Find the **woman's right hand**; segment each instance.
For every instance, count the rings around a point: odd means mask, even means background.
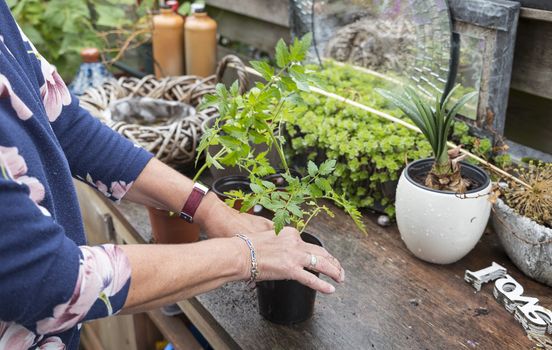
[[[314,270],[330,277],[338,283],[343,283],[345,274],[338,260],[322,247],[302,241],[299,232],[294,228],[286,227],[276,236],[273,230],[257,233],[246,234],[253,244],[255,250],[259,273],[256,281],[292,279],[320,292],[328,294],[335,292],[335,287],[329,283],[317,277],[305,269]],[[246,244],[240,239],[244,252],[243,257],[244,275],[247,280],[250,276],[251,267],[250,252]],[[314,254],[316,262],[315,267],[311,266]]]

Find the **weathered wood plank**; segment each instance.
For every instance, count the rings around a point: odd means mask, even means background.
[[[81,344],[85,350],[105,350],[104,346],[102,345],[100,337],[96,333],[93,328],[90,324],[84,324],[82,328],[81,337]]]
[[[133,315],[119,315],[92,321],[87,323],[88,330],[91,331],[89,339],[93,344],[98,341],[102,343],[103,349],[134,350],[139,350],[138,343],[143,342],[143,338],[135,332],[134,327]]]
[[[520,18],[523,18],[537,20],[541,21],[552,22],[552,11],[541,10],[522,7],[520,13]]]
[[[179,318],[166,316],[158,310],[146,312],[149,317],[162,333],[168,341],[172,343],[176,350],[202,350],[203,348],[184,324]]]
[[[218,8],[208,7],[208,11],[213,18],[218,22],[218,32],[222,35],[232,40],[241,42],[267,52],[273,54],[276,43],[281,38],[287,41],[290,37],[289,28],[282,26],[266,22],[262,20],[219,9]]]
[[[519,25],[517,37],[513,67],[511,87],[518,90],[546,98],[552,99],[552,39],[552,22],[535,21],[531,19],[521,18]]]
[[[178,302],[179,306],[186,315],[208,341],[211,346],[216,350],[236,350],[241,348],[237,344],[224,329],[220,326],[218,322],[214,320],[210,313],[198,302],[196,298],[191,299]]]
[[[548,0],[513,0],[520,2],[523,7],[533,8],[537,9],[548,10],[552,10],[552,1]]]
[[[321,238],[326,248],[340,259],[347,273],[347,282],[337,287],[336,295],[328,296],[318,295],[314,317],[305,323],[290,327],[277,326],[265,321],[258,315],[255,295],[244,288],[242,284],[230,284],[221,289],[198,297],[199,301],[244,349],[300,349],[457,349],[477,347],[483,349],[520,349],[531,348],[531,342],[515,319],[492,297],[492,287],[487,284],[480,293],[475,294],[473,288],[462,280],[465,269],[477,270],[495,261],[507,267],[509,272],[524,286],[527,294],[539,298],[544,306],[550,307],[552,303],[551,289],[525,278],[509,261],[493,235],[486,235],[481,243],[464,259],[453,265],[441,266],[424,263],[411,255],[404,246],[395,227],[384,229],[377,226],[371,216],[367,221],[369,235],[364,237],[356,233],[355,226],[339,211],[335,219],[318,218],[309,230]],[[479,306],[488,309],[488,315],[475,316]]]
[[[206,0],[206,4],[210,5],[210,6],[244,15],[278,25],[284,27],[289,27],[289,6],[287,0]]]

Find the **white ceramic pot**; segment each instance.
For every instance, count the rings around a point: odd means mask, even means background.
[[[440,264],[448,264],[458,261],[473,249],[482,235],[489,219],[491,206],[488,196],[491,189],[490,177],[478,167],[462,162],[462,176],[482,185],[462,195],[430,189],[414,181],[417,174],[423,174],[423,179],[433,164],[433,159],[422,159],[409,164],[404,170],[399,180],[396,198],[396,215],[398,226],[401,236],[407,247],[415,256],[425,261]]]

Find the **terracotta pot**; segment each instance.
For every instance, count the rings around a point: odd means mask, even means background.
[[[192,243],[199,240],[200,229],[198,224],[189,223],[182,219],[175,213],[172,216],[168,211],[154,208],[148,207],[149,216],[152,230],[152,235],[155,243],[164,244],[173,244]]]

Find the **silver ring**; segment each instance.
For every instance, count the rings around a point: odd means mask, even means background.
[[[311,269],[315,269],[316,267],[317,261],[317,257],[313,254],[310,255],[310,259],[309,268]]]

